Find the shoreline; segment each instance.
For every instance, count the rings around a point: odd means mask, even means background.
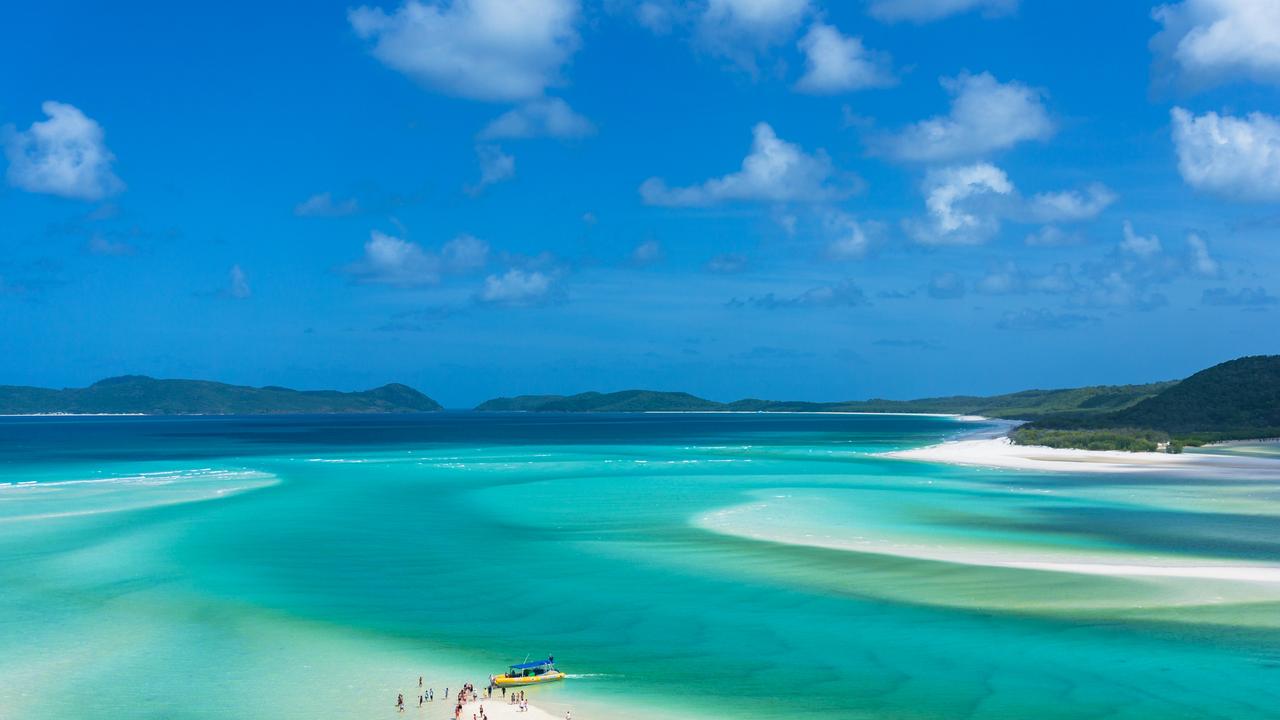
[[[986,421],[1015,422],[982,416],[956,413],[900,412],[814,410],[649,410],[627,411],[544,411],[522,410],[477,410],[473,408],[445,409],[440,410],[415,412],[343,412],[321,413],[269,412],[239,414],[229,413],[76,413],[68,412],[8,413],[0,413],[0,418],[83,417],[161,417],[166,418],[189,417],[219,417],[302,416],[385,415],[394,416],[418,414],[451,413],[554,415],[656,414],[683,414],[762,415],[858,415],[881,416],[934,417],[954,418],[963,422],[982,422]]]
[[[983,422],[993,420],[983,416],[952,413],[896,412],[847,411],[761,410],[648,410],[636,412],[638,414],[701,414],[734,415],[740,414],[753,415],[851,415],[884,416],[927,417],[952,418],[962,422]],[[582,411],[576,413],[570,411],[561,414],[610,414],[607,412]],[[512,411],[533,414],[541,412],[558,412],[556,411]]]
[[[482,709],[485,717],[491,720],[555,720],[556,716],[528,701],[525,710],[521,710],[519,706],[501,698],[480,698],[464,703],[461,717],[465,719],[469,715],[479,715]]]
[[[1171,454],[1167,453],[1088,450],[1016,445],[1007,436],[952,440],[918,448],[880,453],[880,457],[902,460],[938,463],[950,465],[1032,471],[1103,473],[1131,473],[1135,472],[1233,477],[1248,476],[1280,477],[1280,462],[1266,458],[1194,453]]]

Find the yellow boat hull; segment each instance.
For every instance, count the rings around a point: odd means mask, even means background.
[[[538,675],[515,677],[510,677],[505,675],[494,678],[494,685],[500,687],[516,687],[545,684],[551,682],[562,680],[566,677],[565,673],[558,671],[554,671]]]

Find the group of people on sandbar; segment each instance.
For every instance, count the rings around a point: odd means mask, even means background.
[[[434,701],[434,688],[424,688],[424,676],[419,676],[418,681],[419,693],[417,707],[422,708],[426,702],[430,702]],[[403,693],[397,693],[396,706],[398,711],[403,712],[406,708],[406,703]],[[446,686],[444,690],[444,698],[449,698],[449,690]]]
[[[528,705],[524,691],[519,691],[511,694],[508,704],[515,705],[519,711],[528,711]]]
[[[478,699],[478,695],[471,683],[466,683],[458,693],[457,700],[455,707],[455,720],[461,720],[462,715],[463,705],[468,702],[473,702]],[[483,706],[480,707],[479,720],[487,720],[484,715]],[[472,720],[478,720],[474,714]]]
[[[466,703],[478,701],[481,697],[472,683],[467,683],[457,692],[454,714],[455,720],[462,720],[463,707]],[[420,691],[418,698],[418,707],[422,708],[426,702],[434,702],[434,688],[424,688],[424,678],[419,675],[418,684]],[[509,697],[508,704],[517,706],[517,711],[528,712],[528,702],[524,691],[512,692]],[[397,693],[396,707],[399,712],[404,712],[406,708],[406,702],[403,693]],[[483,705],[478,708],[478,713],[474,713],[472,720],[489,720],[485,713]],[[490,684],[487,688],[487,697],[492,698],[495,685],[491,678]],[[443,696],[445,700],[449,698],[449,688],[445,687]],[[506,688],[501,687],[502,696],[507,697]],[[566,711],[566,720],[571,720],[571,715]]]

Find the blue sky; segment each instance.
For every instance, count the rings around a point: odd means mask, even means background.
[[[455,407],[498,395],[644,387],[686,390],[719,399],[907,397],[1175,378],[1236,355],[1279,352],[1280,242],[1280,6],[1268,0],[1060,3],[1007,0],[651,0],[425,0],[404,5],[327,3],[153,5],[47,2],[12,8],[1,49],[0,120],[4,157],[0,236],[0,382],[73,387],[119,373],[350,389],[404,381]]]

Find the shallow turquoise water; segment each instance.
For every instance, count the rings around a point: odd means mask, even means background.
[[[1280,591],[1275,584],[1093,575],[998,566],[1004,556],[1099,562],[1280,564],[1280,487],[1269,477],[1204,480],[1030,474],[947,467],[878,458],[873,453],[937,441],[973,426],[931,417],[703,415],[530,416],[451,413],[407,418],[0,419],[0,494],[0,717],[389,718],[395,692],[415,696],[417,674],[440,692],[529,656],[554,653],[572,680],[533,692],[533,702],[580,717],[778,717],[803,712],[841,718],[1276,718],[1280,699]],[[444,717],[442,703],[409,716]]]

